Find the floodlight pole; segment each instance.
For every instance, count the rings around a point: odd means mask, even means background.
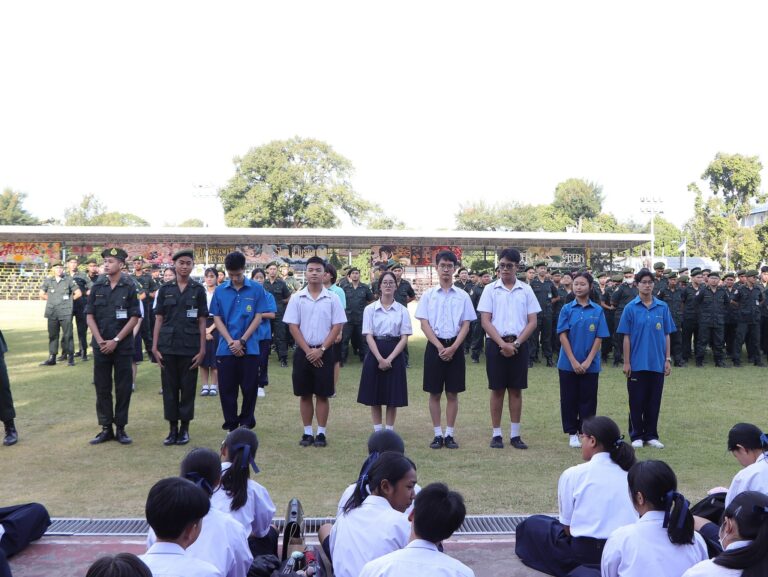
[[[650,223],[651,243],[651,251],[650,258],[652,264],[655,259],[655,216],[658,214],[663,214],[663,209],[660,207],[664,200],[660,197],[640,197],[641,207],[641,212],[649,214],[651,219]]]

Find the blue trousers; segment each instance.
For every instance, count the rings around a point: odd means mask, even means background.
[[[0,521],[5,531],[0,542],[0,577],[11,577],[11,573],[7,558],[12,556],[24,549],[29,543],[42,537],[51,522],[49,515],[45,507],[37,503],[0,508]]]
[[[229,356],[217,356],[219,396],[224,418],[223,429],[231,431],[241,426],[251,429],[255,428],[255,412],[258,390],[259,364],[259,355],[246,355],[241,357]],[[242,404],[238,413],[238,395],[242,390]]]
[[[631,440],[640,440],[647,441],[659,438],[657,427],[661,403],[665,374],[651,371],[633,371],[627,381],[627,385],[629,400],[629,428]]]

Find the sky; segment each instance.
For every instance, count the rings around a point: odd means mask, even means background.
[[[603,186],[605,210],[623,220],[648,221],[641,211],[643,197],[658,199],[664,217],[681,226],[692,214],[693,198],[686,185],[698,179],[718,151],[758,156],[768,163],[764,26],[768,18],[767,2],[647,1],[452,2],[188,1],[79,2],[75,0],[0,3],[0,187],[27,193],[26,208],[39,218],[58,218],[85,194],[96,194],[111,210],[136,213],[157,227],[199,217],[211,226],[223,225],[223,212],[215,194],[234,174],[233,158],[259,145],[296,136],[322,139],[354,163],[353,188],[414,229],[452,229],[459,206],[473,201],[551,203],[556,185],[571,177],[588,179]]]

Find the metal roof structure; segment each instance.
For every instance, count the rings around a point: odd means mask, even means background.
[[[486,231],[331,229],[221,228],[133,227],[6,226],[0,226],[0,242],[59,242],[68,245],[86,244],[105,245],[134,242],[203,243],[210,245],[271,244],[323,244],[338,249],[362,249],[380,245],[460,246],[465,250],[478,250],[511,246],[522,250],[532,247],[566,247],[605,251],[611,250],[622,251],[650,242],[651,234],[543,232],[508,232]]]

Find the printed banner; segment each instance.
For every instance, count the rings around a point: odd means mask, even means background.
[[[534,247],[529,247],[522,255],[522,260],[525,265],[534,264],[540,261],[545,261],[549,267],[560,268],[576,268],[586,266],[587,261],[584,249],[572,248]]]
[[[61,243],[0,243],[0,262],[5,263],[25,263],[44,264],[61,258]]]
[[[381,245],[379,246],[373,246],[371,250],[371,259],[374,266],[378,266],[383,264],[390,265],[398,262],[403,266],[434,266],[435,262],[435,255],[444,250],[452,251],[461,262],[462,254],[462,248],[454,246],[413,246],[391,245]]]

